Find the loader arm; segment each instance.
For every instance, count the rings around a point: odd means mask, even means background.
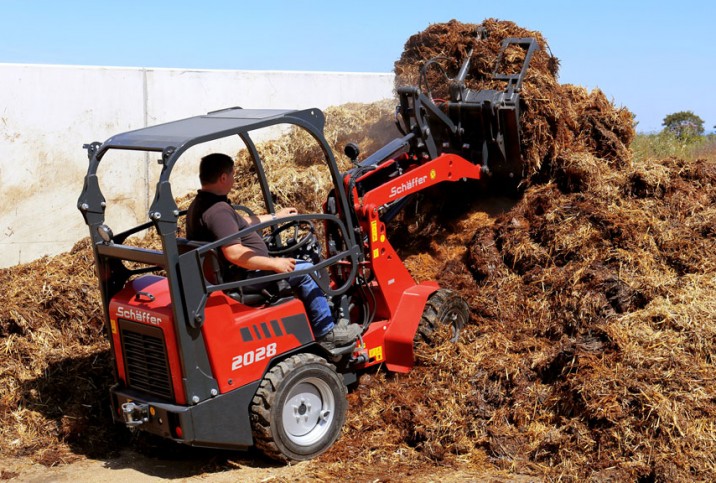
[[[537,43],[534,39],[508,39],[504,40],[493,74],[493,80],[505,81],[505,90],[471,90],[465,86],[465,78],[468,74],[472,51],[451,83],[451,98],[438,104],[418,87],[405,86],[398,89],[399,103],[396,113],[396,122],[403,137],[394,140],[344,173],[344,185],[348,203],[352,209],[349,218],[353,220],[363,252],[362,273],[367,274],[359,283],[374,302],[367,325],[372,326],[365,334],[366,344],[380,354],[380,358],[369,358],[369,362],[383,361],[391,371],[408,371],[413,364],[413,340],[427,300],[440,287],[434,282],[416,283],[388,239],[386,226],[407,204],[412,197],[440,183],[499,178],[517,181],[522,177],[523,164],[520,142],[520,90]],[[501,60],[506,50],[515,46],[524,49],[523,63],[514,74],[499,74]],[[355,161],[359,150],[354,146],[345,152]]]

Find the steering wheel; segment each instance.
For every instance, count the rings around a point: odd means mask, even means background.
[[[312,222],[307,220],[296,220],[287,222],[280,226],[272,230],[270,234],[266,235],[264,238],[269,251],[269,255],[274,256],[282,256],[295,251],[299,250],[310,243],[316,240],[315,233],[315,228]],[[280,246],[280,235],[293,228],[292,238],[289,239],[285,248],[276,248]],[[309,225],[306,233],[300,236],[300,229],[302,225]]]

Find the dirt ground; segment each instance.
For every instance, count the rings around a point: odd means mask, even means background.
[[[258,462],[250,459],[238,461],[233,467],[215,468],[211,455],[201,451],[196,457],[184,458],[154,458],[143,455],[132,450],[124,450],[118,455],[108,459],[83,459],[72,464],[48,467],[33,462],[28,459],[10,459],[0,460],[2,471],[2,479],[27,482],[58,482],[81,481],[104,482],[130,481],[140,483],[161,481],[169,479],[177,481],[205,481],[218,482],[241,481],[245,482],[294,481],[301,479],[301,475],[308,463],[292,466],[272,466],[270,462]]]
[[[169,480],[180,482],[199,481],[216,483],[241,481],[247,483],[310,481],[329,481],[333,478],[322,477],[316,471],[321,463],[312,461],[291,465],[279,465],[252,454],[226,459],[227,453],[214,451],[192,449],[193,454],[176,457],[152,457],[141,454],[131,449],[125,449],[116,456],[105,459],[82,459],[71,464],[48,467],[33,462],[28,458],[0,458],[0,480],[18,482],[40,483],[85,481],[101,483],[130,481],[134,483],[145,483]],[[543,480],[529,476],[509,475],[497,472],[476,472],[458,469],[440,469],[419,475],[395,474],[388,468],[374,467],[361,474],[346,475],[346,479],[373,483],[409,481],[419,483],[438,482],[459,482],[476,481],[494,483],[529,483]]]

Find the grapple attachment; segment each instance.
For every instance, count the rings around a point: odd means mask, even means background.
[[[484,174],[518,183],[523,175],[523,160],[521,152],[520,99],[521,87],[534,52],[539,48],[535,38],[505,38],[502,43],[491,80],[502,81],[506,84],[504,90],[474,90],[466,87],[465,79],[469,70],[472,52],[468,54],[457,75],[450,83],[450,100],[434,100],[416,87],[405,87],[397,89],[400,99],[399,111],[402,115],[403,131],[415,132],[418,148],[424,147],[431,158],[443,153],[456,153],[476,164],[480,164]],[[499,73],[505,53],[511,46],[524,49],[524,58],[521,68],[513,73]]]

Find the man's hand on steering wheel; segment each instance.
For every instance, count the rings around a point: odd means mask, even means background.
[[[285,217],[293,215],[295,215],[299,212],[296,208],[292,207],[288,207],[278,210],[275,214],[277,218]]]

